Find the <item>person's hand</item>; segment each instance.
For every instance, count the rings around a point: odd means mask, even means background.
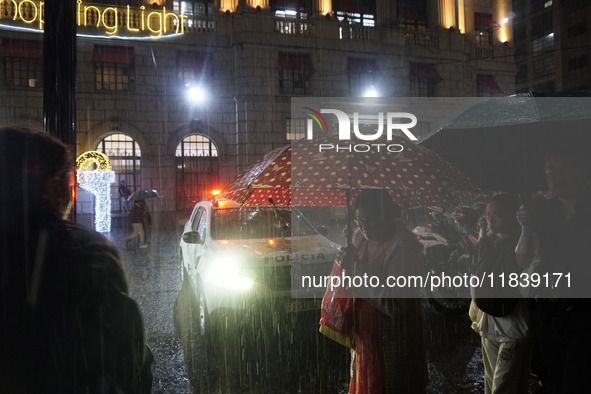
[[[531,206],[527,204],[523,204],[525,205],[521,205],[516,214],[517,219],[521,226],[530,225],[533,221],[534,214],[533,210]]]
[[[357,251],[355,247],[351,244],[350,244],[345,247],[342,247],[337,254],[336,259],[337,263],[346,271],[352,272],[354,270],[357,259]]]
[[[488,222],[486,218],[486,216],[482,215],[478,220],[477,225],[478,223],[479,233],[479,240],[488,236]]]
[[[478,220],[478,224],[479,230],[484,232],[485,234],[487,231],[488,227],[488,223],[486,217],[486,216],[482,215]]]

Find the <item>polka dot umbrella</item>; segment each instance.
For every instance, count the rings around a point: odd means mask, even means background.
[[[314,200],[317,190],[341,191],[350,193],[350,198],[363,189],[371,188],[388,190],[394,201],[403,208],[437,205],[442,206],[451,206],[477,198],[482,192],[479,186],[460,170],[429,149],[420,146],[405,138],[393,136],[390,140],[363,141],[359,140],[341,141],[326,138],[310,141],[301,141],[292,145],[292,188],[299,192],[292,197],[292,205],[314,205]],[[312,190],[314,193],[305,193],[304,190]]]
[[[292,205],[292,197],[308,206],[345,206],[346,202],[344,191],[334,190],[329,190],[322,188],[310,188],[299,190],[292,190],[291,177],[291,157],[292,149],[290,145],[286,145],[270,152],[261,159],[239,175],[237,179],[225,188],[218,198],[234,201],[244,206],[264,206],[270,204],[269,199],[271,198],[276,206],[287,206]]]
[[[477,198],[482,192],[479,186],[458,169],[435,153],[404,138],[393,136],[389,141],[340,141],[328,138],[312,140],[301,140],[274,150],[246,170],[220,194],[221,198],[232,200],[242,205],[253,206],[269,204],[270,197],[277,206],[347,206],[361,189],[376,188],[389,190],[393,200],[403,208],[409,208],[434,205],[451,206]]]

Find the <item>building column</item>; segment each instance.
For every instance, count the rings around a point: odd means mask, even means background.
[[[332,14],[332,0],[314,0],[312,6],[312,13],[313,15],[324,16],[327,14]]]
[[[510,42],[513,40],[512,23],[511,19],[509,17],[512,11],[511,2],[508,0],[494,0],[493,3],[492,18],[496,21],[502,26],[495,31],[495,37],[498,41],[502,42]]]
[[[438,20],[439,26],[447,29],[451,27],[457,28],[456,20],[455,1],[453,0],[438,0]]]
[[[464,12],[465,32],[463,33],[473,33],[474,31],[474,0],[464,0]]]
[[[236,11],[238,7],[239,0],[220,0],[220,11],[223,12],[229,11],[232,12]]]
[[[265,9],[269,8],[269,0],[246,0],[246,6],[251,8],[255,8],[260,7],[261,9]]]
[[[464,0],[457,0],[457,20],[458,24],[457,26],[459,30],[462,34],[466,33],[466,22],[465,9],[465,5]]]

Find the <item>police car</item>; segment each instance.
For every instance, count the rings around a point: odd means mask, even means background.
[[[197,204],[185,226],[180,245],[182,260],[182,272],[184,285],[194,294],[198,307],[199,326],[203,334],[224,319],[224,326],[230,324],[239,324],[239,320],[246,315],[271,318],[311,310],[319,311],[321,299],[326,289],[321,279],[329,275],[339,246],[326,238],[296,208],[274,207],[242,207],[231,201],[220,201],[216,203],[205,201]]]

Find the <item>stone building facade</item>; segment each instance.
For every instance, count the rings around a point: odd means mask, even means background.
[[[302,135],[301,127],[290,119],[290,97],[315,96],[362,97],[369,89],[381,96],[499,96],[515,93],[515,70],[509,0],[306,0],[125,1],[111,0],[77,4],[77,154],[95,149],[110,155],[118,181],[112,186],[113,211],[120,211],[117,185],[123,178],[131,189],[158,189],[164,197],[151,202],[154,211],[185,213],[196,201],[206,197],[209,189],[222,187],[268,151]],[[42,6],[37,1],[0,2],[0,122],[42,128],[42,23],[38,21]],[[82,215],[93,209],[83,204],[78,207]]]
[[[591,2],[584,0],[514,0],[514,25],[515,59],[518,70],[516,77],[516,89],[520,92],[534,91],[540,92],[587,91],[591,89],[591,61],[588,44],[591,40]]]

